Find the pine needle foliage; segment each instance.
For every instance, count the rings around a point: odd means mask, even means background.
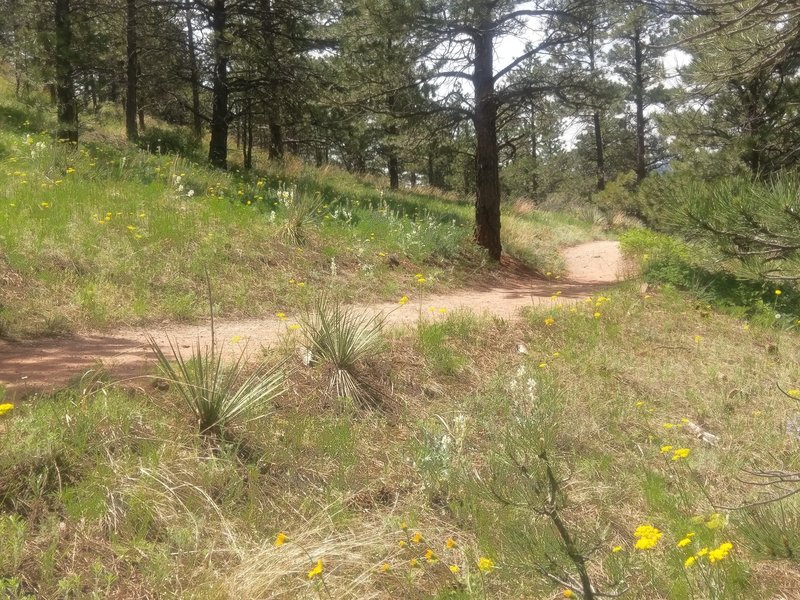
[[[265,418],[269,414],[271,402],[285,392],[285,379],[280,365],[261,366],[247,374],[243,351],[232,365],[225,365],[222,349],[213,344],[201,348],[199,339],[189,358],[184,357],[179,348],[173,341],[169,341],[171,358],[167,356],[151,336],[150,345],[156,356],[163,374],[162,378],[175,387],[196,419],[201,433],[219,435],[229,426]]]
[[[746,277],[779,281],[797,281],[800,277],[800,175],[780,175],[763,182],[742,178],[731,178],[711,184],[699,184],[689,189],[676,212],[677,225],[696,238],[711,241],[726,255],[736,259],[739,274]]]
[[[369,385],[359,370],[359,366],[365,359],[378,353],[383,345],[382,328],[386,317],[379,313],[374,315],[345,306],[338,301],[322,296],[316,300],[311,310],[302,320],[307,347],[311,354],[311,361],[329,365],[332,369],[330,387],[340,399],[346,397],[365,404],[375,403],[376,395],[375,390]]]

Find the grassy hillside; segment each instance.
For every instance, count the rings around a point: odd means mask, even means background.
[[[291,162],[281,167],[263,165],[252,172],[223,173],[159,150],[183,145],[190,156],[196,149],[180,135],[167,130],[150,131],[143,143],[151,152],[130,146],[122,140],[118,121],[104,113],[86,118],[84,141],[76,148],[53,142],[49,106],[36,109],[7,98],[0,106],[0,280],[0,334],[27,335],[195,318],[208,313],[205,272],[212,278],[217,315],[224,318],[291,312],[306,306],[314,293],[324,289],[338,297],[389,301],[419,292],[415,274],[425,274],[425,290],[437,291],[486,277],[492,270],[471,242],[471,202],[423,191],[388,192],[381,181],[357,178],[333,168],[319,170]],[[506,251],[542,271],[560,269],[557,248],[602,235],[599,229],[586,222],[556,213],[510,211],[505,218]]]

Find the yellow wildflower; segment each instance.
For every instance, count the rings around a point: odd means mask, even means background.
[[[445,542],[445,546],[449,549],[453,549],[453,548],[457,547],[457,543],[452,537],[448,537],[446,541]]]
[[[552,326],[555,322],[555,320],[551,317],[546,317],[548,318],[544,319],[544,324],[547,326]]]
[[[284,532],[279,532],[276,537],[274,544],[275,547],[279,547],[283,545],[286,541],[287,540],[287,536]]]
[[[424,557],[425,558],[427,562],[432,563],[436,562],[438,560],[436,556],[436,555],[432,549],[428,548],[425,552]]]
[[[460,567],[457,565],[450,565],[449,568],[450,572],[454,574],[458,574],[460,571]]]
[[[400,529],[404,531],[408,529],[408,526],[406,522],[404,521],[400,523]]]
[[[775,292],[774,290],[775,295],[781,295],[782,293],[783,292],[779,289],[775,289]]]
[[[415,532],[411,538],[412,543],[419,543],[421,542],[423,538],[422,534],[418,531],[416,532]]]
[[[787,392],[788,395],[794,398],[800,398],[800,389],[789,389]]]
[[[379,567],[380,572],[384,573],[388,572],[391,568],[391,567],[388,563],[384,563]]]
[[[401,306],[406,304],[409,300],[408,296],[406,295],[404,295],[399,299],[398,304],[401,305]]]
[[[674,461],[677,461],[685,458],[689,456],[691,449],[687,448],[679,448],[674,451],[671,459]]]
[[[614,546],[611,550],[612,553],[617,553],[623,550],[622,546],[621,546],[617,545],[619,546]]]
[[[692,542],[691,538],[687,537],[685,537],[682,539],[676,544],[678,548],[681,548],[687,546]]]
[[[574,598],[575,596],[574,592],[572,590],[568,589],[564,589],[562,593],[563,598]]]
[[[694,565],[696,561],[696,557],[694,556],[689,556],[684,562],[684,566],[686,567],[690,567]]]
[[[312,579],[319,575],[321,575],[323,571],[323,563],[321,559],[319,559],[316,564],[308,573],[308,579]]]
[[[540,368],[546,368],[548,366],[547,363],[541,363],[537,366]]]
[[[281,320],[285,320],[286,318],[286,314],[282,312],[278,312],[274,315]]]
[[[727,557],[729,553],[733,548],[733,545],[729,542],[725,542],[715,549],[709,551],[708,556],[708,560],[712,563],[720,561]]]
[[[671,429],[675,427],[676,426],[672,423],[668,422],[663,424],[662,426],[666,429]]]
[[[702,337],[699,335],[695,335],[694,338],[694,340],[696,344],[700,344]]]
[[[398,544],[401,548],[405,548],[407,546],[407,542],[404,540],[400,540],[398,543]]]
[[[670,452],[673,448],[673,446],[669,445],[665,445],[660,448],[661,453],[666,453]]]
[[[419,562],[418,559],[414,558],[409,561],[409,565],[411,568],[415,568],[419,566]]]
[[[489,573],[494,570],[495,566],[493,560],[487,557],[480,557],[478,562],[478,566],[479,570],[485,573]]]
[[[649,525],[641,525],[635,531],[634,535],[637,539],[634,547],[641,550],[646,550],[654,548],[663,534],[659,529]]]
[[[595,319],[599,319],[602,316],[600,312],[595,312],[593,316],[594,316]]]
[[[3,403],[5,404],[0,404],[0,416],[14,409],[14,405],[10,403]]]

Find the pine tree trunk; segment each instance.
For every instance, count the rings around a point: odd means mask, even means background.
[[[188,2],[185,8],[185,14],[187,34],[187,44],[189,57],[190,75],[190,81],[192,93],[193,133],[199,140],[202,136],[202,120],[200,100],[200,86],[199,73],[197,63],[197,54],[194,36],[194,30],[191,10],[191,6]]]
[[[91,72],[89,80],[89,87],[91,95],[92,105],[92,110],[94,114],[97,114],[99,110],[98,87],[97,75]]]
[[[493,59],[493,35],[487,19],[487,23],[481,23],[473,37],[475,52],[473,77],[472,77],[475,95],[474,123],[476,139],[476,188],[475,237],[478,244],[486,249],[492,259],[497,260],[501,258],[502,249],[500,237],[500,201],[499,156],[496,125],[497,117],[497,106],[494,88]]]
[[[636,110],[636,159],[635,168],[637,177],[637,181],[641,182],[647,175],[646,162],[645,129],[644,102],[644,83],[643,79],[644,59],[642,44],[642,36],[641,31],[637,28],[634,32],[633,42],[634,48],[634,71],[635,75],[634,92],[634,99]]]
[[[388,160],[388,171],[390,182],[390,189],[395,190],[399,189],[399,162],[397,156],[391,153]]]
[[[55,0],[55,52],[56,92],[58,123],[57,136],[59,140],[65,140],[71,143],[78,143],[78,114],[71,57],[72,53],[72,40],[70,0]]]
[[[253,167],[252,153],[253,149],[253,116],[251,100],[248,99],[246,103],[242,122],[243,152],[243,163],[244,169],[249,170]]]
[[[138,76],[137,22],[137,11],[136,0],[126,0],[126,52],[127,56],[126,71],[126,134],[129,141],[135,142],[138,138],[137,119],[138,113],[137,98]]]
[[[600,113],[596,111],[593,115],[593,120],[596,156],[597,191],[601,191],[605,189],[605,174],[604,153],[602,132],[601,125],[601,118]]]
[[[280,110],[275,106],[271,104],[268,110],[268,124],[270,135],[270,141],[268,155],[270,160],[280,160],[283,158],[285,150],[284,151],[283,129],[280,123]]]
[[[601,125],[601,115],[595,104],[595,109],[592,116],[594,133],[596,164],[596,176],[597,180],[596,185],[597,190],[601,191],[605,189],[605,170],[603,140]],[[596,83],[596,61],[595,38],[595,21],[593,16],[588,30],[587,45],[591,80],[593,85]],[[595,88],[592,93],[598,93]]]
[[[745,114],[745,122],[742,127],[745,150],[742,155],[743,160],[750,170],[754,178],[762,175],[762,155],[759,137],[764,119],[758,104],[762,98],[757,80],[753,80],[743,91],[741,95]]]
[[[531,103],[530,128],[530,152],[532,161],[531,184],[531,191],[533,195],[537,194],[539,186],[538,169],[538,133],[536,123],[536,111],[535,106]]]
[[[213,48],[214,70],[212,82],[212,101],[211,136],[209,150],[209,160],[212,165],[222,169],[227,169],[229,114],[228,101],[229,97],[228,78],[228,44],[225,39],[227,18],[226,0],[214,0],[211,22],[213,41]]]

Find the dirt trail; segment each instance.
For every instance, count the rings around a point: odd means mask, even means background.
[[[102,366],[121,378],[141,375],[151,366],[153,359],[148,343],[148,335],[152,335],[162,347],[168,347],[168,338],[175,341],[186,354],[199,338],[201,345],[210,343],[210,326],[207,322],[196,325],[157,324],[148,328],[118,330],[112,332],[18,342],[0,341],[0,384],[6,385],[6,396],[23,396],[34,391],[58,388],[90,369]],[[617,241],[596,241],[569,248],[562,253],[567,268],[565,277],[560,280],[519,277],[507,278],[496,284],[418,299],[414,298],[403,306],[393,303],[370,305],[367,310],[388,313],[387,323],[398,325],[414,323],[422,316],[427,318],[460,309],[465,309],[511,319],[524,306],[576,301],[594,293],[600,288],[623,278],[624,264]],[[251,354],[261,347],[275,342],[286,333],[292,314],[283,322],[276,317],[231,321],[218,320],[215,325],[217,340],[224,341],[227,352],[238,355],[245,346]],[[552,296],[558,291],[562,292],[556,300]]]

